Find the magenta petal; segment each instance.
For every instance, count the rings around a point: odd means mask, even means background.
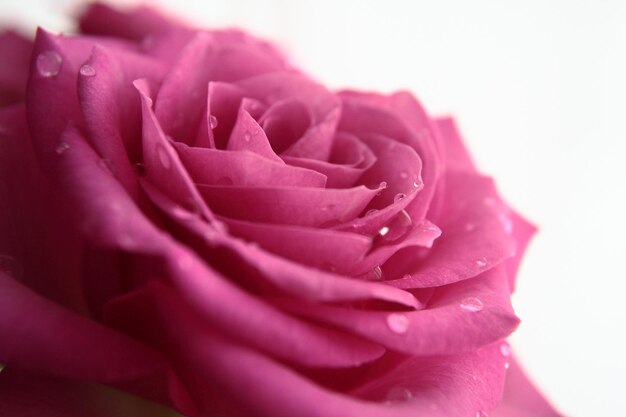
[[[337,107],[330,111],[324,119],[310,127],[298,141],[285,150],[284,155],[294,157],[304,157],[322,160],[323,161],[328,160],[333,146],[333,140],[335,132],[341,112],[341,107],[338,103]]]
[[[226,147],[228,151],[249,151],[257,154],[277,163],[284,163],[282,159],[275,153],[263,129],[258,123],[242,105],[239,110],[237,119],[231,133]]]
[[[455,122],[453,118],[441,118],[435,120],[436,125],[440,134],[441,139],[442,159],[447,171],[462,171],[472,173],[477,173],[477,170],[463,142]]]
[[[125,38],[136,41],[142,40],[147,35],[157,32],[162,32],[174,26],[171,20],[166,19],[153,9],[148,7],[138,7],[122,12],[102,3],[92,3],[88,7],[82,14],[79,22],[81,31],[84,33]]]
[[[248,279],[257,279],[253,271],[260,275],[258,279],[266,281],[284,293],[313,302],[339,302],[365,300],[379,300],[397,304],[411,308],[418,308],[418,303],[414,296],[408,292],[379,283],[365,282],[315,269],[308,268],[304,266],[273,255],[257,247],[245,243],[239,240],[216,233],[205,223],[194,217],[188,217],[182,218],[177,215],[176,205],[170,200],[149,184],[144,183],[145,190],[155,204],[197,239],[205,242],[205,250],[214,251],[216,247],[226,249],[236,256],[235,265],[248,265],[253,269],[248,271]]]
[[[228,225],[229,231],[238,237],[258,243],[261,247],[280,256],[303,264],[341,274],[349,274],[356,264],[360,264],[371,246],[371,239],[358,234],[322,229],[309,228],[296,226],[274,225],[258,223],[253,223],[223,218],[224,222]]]
[[[478,277],[439,289],[426,309],[402,313],[360,310],[332,306],[308,305],[287,300],[282,300],[276,303],[291,312],[345,329],[381,344],[391,349],[415,355],[431,355],[467,352],[506,337],[517,327],[519,320],[514,314],[509,299],[509,288],[504,276],[505,272],[502,268],[495,268]]]
[[[135,171],[131,164],[141,161],[141,143],[138,138],[141,128],[141,103],[132,82],[142,74],[151,80],[158,81],[162,78],[163,69],[160,63],[136,54],[118,50],[109,50],[96,46],[90,58],[81,68],[78,80],[78,94],[84,122],[92,145],[102,158],[102,163],[109,167],[131,195],[137,198],[138,191]]]
[[[201,122],[202,114],[206,101],[207,86],[211,75],[211,68],[214,64],[217,47],[208,33],[199,32],[183,49],[161,85],[156,99],[155,108],[156,117],[164,132],[176,140],[190,144],[194,142]]]
[[[250,151],[225,151],[217,149],[208,149],[189,147],[181,143],[174,142],[174,145],[183,164],[196,184],[214,184],[248,186],[287,186],[310,187],[326,187],[326,177],[314,170],[278,163]]]
[[[146,95],[144,82],[142,80],[134,82],[142,98],[142,131],[143,159],[146,169],[146,179],[156,184],[176,201],[183,206],[192,211],[197,211],[208,220],[213,220],[214,216],[202,199],[180,160],[171,143],[166,138],[151,108],[152,100]]]
[[[73,313],[43,298],[4,274],[0,272],[0,338],[4,341],[0,345],[0,357],[6,364],[30,371],[105,382],[126,381],[162,371],[165,365],[161,356],[150,348],[122,334]]]
[[[372,361],[384,354],[384,349],[378,345],[343,332],[304,322],[280,311],[232,285],[227,280],[205,267],[192,256],[179,249],[172,249],[167,255],[171,264],[171,287],[155,281],[137,290],[115,299],[106,306],[105,315],[107,321],[138,335],[150,335],[155,338],[161,338],[157,329],[162,325],[173,326],[185,326],[174,319],[182,319],[188,323],[194,323],[200,331],[218,331],[274,356],[290,362],[309,367],[351,367]],[[190,344],[197,342],[192,331],[188,331],[187,339]]]
[[[442,235],[425,258],[410,256],[400,253],[385,265],[392,276],[402,276],[406,274],[411,276],[388,283],[403,288],[421,288],[433,286],[440,286],[475,276],[513,256],[516,248],[515,241],[496,214],[504,210],[491,178],[461,173],[449,173],[446,177],[446,188],[442,214],[433,221],[442,229]]]
[[[17,33],[12,31],[0,32],[0,62],[4,62],[0,67],[0,107],[23,100],[25,96],[29,64],[33,45],[32,41],[23,37]]]
[[[276,224],[287,224],[317,227],[340,223],[356,217],[368,204],[378,191],[359,186],[348,189],[309,188],[285,187],[251,187],[229,186],[212,186],[199,184],[197,187],[207,204],[218,214],[244,220]]]
[[[2,371],[0,375],[0,414],[4,416],[71,417],[109,417],[132,416],[183,417],[172,410],[117,390],[101,385],[27,373],[19,371],[13,368],[9,368]]]
[[[417,360],[407,363],[407,374],[403,376],[401,370],[398,376],[415,388],[409,400],[394,403],[369,401],[324,389],[290,369],[235,342],[196,326],[188,319],[163,321],[154,342],[166,344],[171,354],[181,359],[181,365],[186,369],[191,380],[198,381],[191,389],[199,403],[212,397],[219,405],[207,403],[205,411],[209,412],[218,407],[233,415],[253,415],[261,417],[291,416],[314,417],[413,417],[418,414],[437,417],[472,416],[481,409],[490,409],[500,396],[504,370],[498,347],[494,346],[469,354],[452,357]],[[393,374],[382,383],[400,379]],[[376,396],[378,390],[374,385],[368,392]],[[283,394],[278,402],[275,397],[278,392]],[[173,314],[182,314],[181,310],[174,310]],[[414,374],[410,370],[423,370]],[[364,389],[363,394],[369,393]]]
[[[489,415],[493,417],[561,417],[561,414],[556,411],[553,407],[536,389],[520,367],[516,360],[511,360],[504,389],[504,395],[502,401]]]

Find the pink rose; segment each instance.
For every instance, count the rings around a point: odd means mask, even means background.
[[[355,416],[557,416],[513,363],[505,338],[519,325],[510,302],[517,265],[534,228],[509,208],[499,196],[492,180],[476,172],[451,120],[431,118],[409,92],[386,95],[348,91],[333,93],[288,64],[274,46],[238,31],[206,31],[189,28],[143,8],[125,13],[93,4],[80,19],[80,35],[62,36],[39,30],[33,43],[9,32],[0,39],[0,89],[0,309],[0,361],[7,366],[0,376],[1,415],[164,415],[170,412],[149,402],[133,410],[124,391],[193,416]]]

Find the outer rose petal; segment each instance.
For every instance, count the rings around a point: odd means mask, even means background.
[[[31,41],[12,31],[0,32],[0,62],[4,62],[0,67],[0,107],[23,100],[25,94],[28,69],[32,47]]]
[[[516,360],[511,360],[505,384],[503,400],[498,406],[490,415],[494,417],[561,417],[561,414],[556,411],[536,389],[520,367]]]
[[[25,373],[11,367],[3,370],[0,376],[0,414],[4,416],[27,417],[111,417],[134,416],[174,417],[183,417],[174,411],[120,391],[100,385]]]

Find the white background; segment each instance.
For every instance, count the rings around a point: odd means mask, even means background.
[[[626,192],[624,166],[626,143],[626,2],[618,0],[576,1],[572,0],[540,1],[337,1],[208,1],[160,0],[166,9],[201,25],[239,25],[281,44],[299,66],[327,85],[387,91],[405,88],[412,90],[433,114],[454,114],[482,171],[494,175],[505,198],[541,228],[524,262],[514,303],[523,322],[513,339],[513,347],[534,379],[560,410],[570,417],[623,416],[626,409],[626,337],[623,329],[626,318],[625,280]],[[51,30],[66,30],[72,26],[68,17],[76,1],[46,1],[22,0],[16,5],[0,0],[0,20],[29,28],[38,23]]]

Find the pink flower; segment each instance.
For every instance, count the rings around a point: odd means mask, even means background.
[[[125,13],[93,4],[80,19],[81,35],[63,36],[39,30],[34,43],[8,32],[0,39],[0,86],[0,205],[0,361],[8,366],[0,376],[0,409],[3,415],[116,415],[127,401],[123,394],[93,383],[105,384],[172,408],[188,416],[468,416],[557,416],[513,364],[505,338],[519,325],[510,303],[517,265],[534,228],[502,202],[491,179],[476,172],[451,119],[432,119],[409,92],[386,95],[348,91],[333,93],[288,64],[274,46],[238,31],[194,30],[143,8]],[[138,414],[168,413],[152,404]]]

